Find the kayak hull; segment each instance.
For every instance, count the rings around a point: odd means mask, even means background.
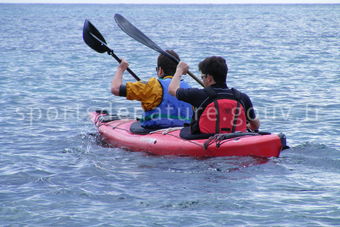
[[[136,121],[131,119],[115,120],[107,122],[101,122],[100,117],[104,115],[93,111],[90,115],[91,120],[96,126],[103,141],[115,147],[119,147],[133,151],[140,151],[158,155],[172,155],[181,156],[204,157],[235,156],[247,156],[270,157],[279,157],[281,151],[284,147],[281,136],[275,134],[263,135],[249,135],[227,139],[220,141],[208,141],[208,139],[189,140],[183,139],[179,136],[180,132],[180,128],[174,128],[158,130],[145,135],[134,134],[130,132],[130,125]],[[210,142],[208,146],[206,142]]]

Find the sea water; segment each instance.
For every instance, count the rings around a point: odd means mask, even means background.
[[[339,43],[340,5],[96,5],[76,5],[0,4],[0,133],[0,226],[9,226],[338,226],[340,222],[340,86],[340,48]],[[132,70],[144,80],[155,75],[157,53],[130,38],[117,27],[113,15],[119,12],[164,49],[174,49],[190,66],[190,70],[199,77],[197,64],[206,57],[214,55],[224,56],[229,66],[228,86],[237,88],[250,96],[261,122],[261,129],[275,133],[284,132],[291,149],[282,152],[280,158],[224,157],[199,160],[187,157],[160,157],[103,146],[97,139],[95,128],[88,119],[88,112],[102,107],[111,111],[126,110],[135,115],[140,113],[140,104],[110,95],[110,83],[118,63],[107,54],[99,54],[89,48],[82,40],[83,20],[88,19],[95,25],[118,56],[128,60]],[[194,87],[200,86],[188,76],[184,78]],[[124,82],[135,80],[128,74],[124,74]]]

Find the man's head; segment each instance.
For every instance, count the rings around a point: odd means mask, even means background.
[[[157,72],[159,77],[169,76],[173,76],[175,74],[177,65],[173,60],[161,54],[158,56],[157,63]],[[178,55],[175,51],[171,50],[166,50],[166,52],[172,55],[178,59],[180,62],[180,59]]]
[[[218,84],[226,84],[228,69],[225,59],[221,57],[217,56],[213,56],[205,59],[199,63],[199,70],[202,74],[202,78],[205,85],[211,85],[215,83]],[[209,78],[210,75],[213,78]],[[210,81],[205,81],[204,79],[208,80]],[[214,80],[209,80],[209,79],[213,79]]]

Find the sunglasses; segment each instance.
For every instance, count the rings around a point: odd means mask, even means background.
[[[206,74],[202,74],[201,77],[202,80],[208,77],[207,76]]]

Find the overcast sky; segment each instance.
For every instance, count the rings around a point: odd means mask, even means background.
[[[218,4],[249,3],[340,3],[340,0],[167,0],[163,1],[155,0],[0,0],[0,3],[128,3],[164,3],[168,4],[177,3],[203,3]]]

